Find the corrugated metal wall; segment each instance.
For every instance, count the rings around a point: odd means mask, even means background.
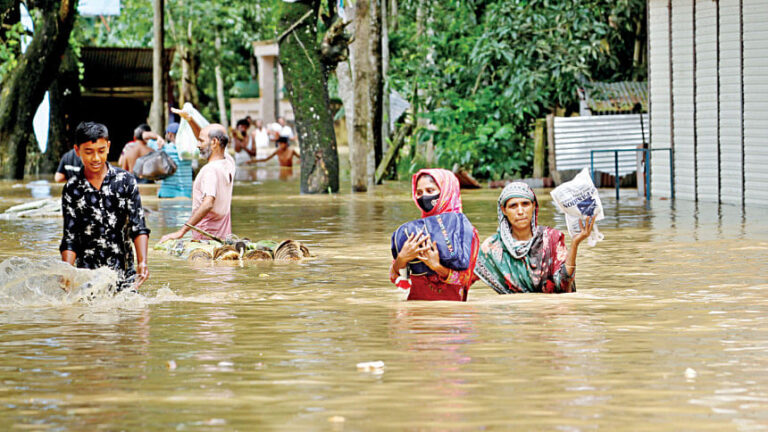
[[[675,179],[676,197],[693,200],[696,196],[694,125],[694,90],[693,81],[694,77],[692,0],[672,0],[672,51],[673,73],[673,114],[674,122],[673,137],[675,148]]]
[[[641,114],[625,114],[623,115],[571,117],[556,117],[554,123],[556,170],[580,169],[590,166],[590,150],[605,149],[635,149],[643,143],[643,137],[647,143],[649,139],[649,123],[647,114],[642,114],[643,124],[642,128],[640,122]],[[622,176],[637,170],[637,154],[633,152],[620,152],[619,157],[619,175]],[[614,153],[597,153],[595,157],[595,169],[612,174],[615,170]]]
[[[768,204],[768,0],[743,0],[743,37],[744,109],[745,203],[750,204]]]
[[[675,191],[678,198],[724,203],[768,205],[768,0],[650,0],[648,4],[650,66],[651,148],[673,146],[675,154]],[[655,154],[652,166],[652,186],[654,195],[670,196],[669,183],[664,181],[669,172],[663,154]]]
[[[720,20],[719,31],[720,64],[719,71],[720,90],[719,99],[719,134],[721,154],[721,174],[720,195],[722,203],[740,204],[742,199],[742,181],[741,177],[742,169],[742,120],[741,109],[742,105],[741,90],[741,63],[740,10],[738,1],[730,1],[721,3],[719,13]]]
[[[694,19],[695,31],[695,92],[696,164],[698,174],[697,189],[697,196],[701,201],[717,202],[719,193],[718,143],[717,122],[718,117],[717,106],[718,100],[717,77],[717,4],[711,0],[696,0],[694,4],[695,15]]]
[[[653,91],[649,91],[650,109],[650,140],[652,148],[667,148],[672,146],[671,137],[672,126],[671,111],[671,84],[670,77],[671,69],[668,65],[670,53],[669,34],[670,23],[668,10],[666,1],[653,1],[648,4],[649,24],[649,57],[650,61],[649,76],[649,86]],[[656,195],[667,197],[671,195],[669,175],[669,157],[667,152],[654,152],[652,161],[651,191]]]

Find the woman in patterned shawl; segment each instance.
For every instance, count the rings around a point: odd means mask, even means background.
[[[466,270],[458,271],[444,267],[440,262],[436,245],[425,234],[411,235],[404,244],[390,268],[390,280],[401,288],[410,288],[408,300],[443,300],[466,301],[469,287],[474,280],[473,273],[478,255],[479,241],[477,230],[473,228],[471,244],[470,264]],[[450,212],[462,213],[462,205],[458,180],[452,172],[444,169],[422,169],[412,177],[412,198],[420,210],[422,218]],[[412,275],[409,279],[400,277],[400,270],[406,268],[407,263],[418,258],[436,273],[427,275]]]
[[[594,217],[584,224],[580,222],[581,232],[573,237],[570,250],[565,247],[564,233],[552,228],[538,225],[538,202],[533,191],[526,183],[514,182],[504,188],[498,200],[498,215],[499,227],[496,233],[484,241],[480,249],[478,264],[475,271],[476,275],[500,294],[527,292],[564,293],[575,291],[574,274],[578,246],[591,232],[594,222]]]

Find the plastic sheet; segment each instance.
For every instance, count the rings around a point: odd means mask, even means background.
[[[177,131],[175,144],[179,154],[179,157],[183,160],[190,160],[197,159],[199,153],[198,146],[198,138],[194,133],[189,123],[183,118]],[[185,103],[182,109],[185,112],[189,113],[201,129],[211,124],[189,103]]]
[[[568,231],[571,237],[581,232],[579,221],[585,221],[595,214],[597,222],[604,219],[603,207],[598,192],[591,179],[588,169],[584,168],[574,179],[559,186],[550,193],[558,208],[565,214]],[[595,223],[590,235],[587,239],[589,246],[593,246],[604,239],[604,235],[600,233]]]

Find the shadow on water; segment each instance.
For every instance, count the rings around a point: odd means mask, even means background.
[[[138,296],[114,300],[63,299],[59,275],[77,271],[57,263],[61,220],[0,220],[0,263],[14,262],[14,271],[0,274],[0,395],[0,423],[10,427],[61,430],[119,429],[160,430],[318,430],[511,429],[534,430],[765,430],[768,423],[768,332],[768,225],[762,209],[655,199],[648,204],[626,193],[618,203],[608,190],[601,191],[606,217],[599,226],[606,239],[593,248],[579,248],[576,294],[555,296],[525,295],[499,296],[480,282],[471,287],[468,304],[404,302],[405,294],[388,282],[389,235],[401,222],[419,217],[406,182],[388,183],[367,194],[350,194],[347,182],[338,196],[300,196],[296,177],[283,178],[273,169],[245,172],[236,185],[232,209],[234,233],[253,239],[296,239],[308,245],[315,258],[301,263],[260,262],[242,266],[198,265],[150,251],[151,277]],[[157,185],[141,186],[153,240],[178,228],[190,215],[190,200],[157,200]],[[463,191],[464,209],[484,239],[496,230],[496,190]],[[25,184],[0,181],[0,210],[36,198]],[[542,189],[540,222],[565,231],[565,220]],[[379,371],[358,370],[356,363],[381,360],[386,365]],[[49,186],[51,196],[60,195],[60,186]]]

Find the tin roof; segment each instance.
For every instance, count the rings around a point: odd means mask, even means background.
[[[152,96],[152,48],[86,47],[81,49],[80,59],[84,67],[84,75],[82,84],[85,89],[85,95],[92,96],[125,97],[150,100]],[[165,49],[164,70],[169,71],[174,49]]]
[[[634,112],[635,105],[639,103],[642,108],[642,112],[648,112],[648,91],[647,82],[641,82],[626,81],[617,83],[599,82],[590,82],[583,88],[579,88],[579,95],[581,99],[585,101],[592,114],[607,114],[630,113]]]

